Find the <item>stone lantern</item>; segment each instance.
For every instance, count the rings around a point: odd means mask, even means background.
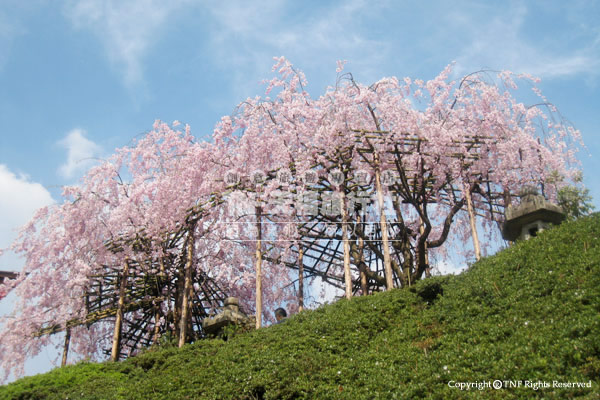
[[[558,225],[564,220],[566,216],[562,208],[548,201],[541,195],[537,191],[535,187],[525,187],[522,191],[520,197],[521,197],[520,204],[516,206],[509,205],[505,211],[505,220],[502,230],[502,235],[504,239],[509,241],[524,240],[537,236],[538,233],[548,228],[552,225]]]
[[[217,335],[222,334],[225,327],[231,325],[246,326],[252,323],[252,319],[249,317],[239,309],[239,300],[235,297],[227,297],[221,312],[213,316],[205,318],[202,323],[202,327],[207,334]]]

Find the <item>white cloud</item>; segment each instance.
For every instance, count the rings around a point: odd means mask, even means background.
[[[14,174],[6,165],[0,164],[0,203],[0,249],[8,248],[17,236],[17,230],[31,219],[36,210],[44,206],[50,205],[54,202],[48,190],[38,183],[31,181],[27,176]],[[0,270],[13,271],[21,271],[23,264],[23,260],[11,251],[4,251],[0,257]],[[28,375],[49,370],[53,366],[46,360],[48,351],[44,351],[44,356],[35,358],[36,364],[28,363],[26,370]],[[0,316],[4,316],[13,311],[15,304],[13,293],[0,302]]]
[[[101,150],[100,146],[85,137],[86,131],[79,129],[72,129],[58,144],[67,150],[67,159],[65,163],[59,167],[58,172],[63,178],[70,179],[76,176],[76,174],[84,171],[94,163],[96,158],[100,156]]]
[[[19,176],[9,170],[7,166],[0,164],[0,192],[3,194],[0,198],[0,248],[7,248],[16,237],[17,229],[29,221],[35,211],[41,207],[51,204],[54,202],[49,191],[40,184],[32,181],[26,176],[21,175]],[[7,269],[9,270],[20,269],[20,261],[10,252],[6,252],[0,259],[0,269]]]
[[[104,46],[110,61],[122,74],[123,81],[129,86],[134,86],[143,82],[143,60],[152,44],[160,35],[161,29],[170,13],[186,1],[182,0],[169,1],[147,0],[124,1],[114,0],[84,0],[68,2],[65,8],[65,14],[76,29],[92,31],[100,40]]]

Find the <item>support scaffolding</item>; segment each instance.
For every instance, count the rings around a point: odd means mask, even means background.
[[[309,187],[298,179],[286,189],[295,196],[304,188],[316,192],[320,198],[309,199],[305,206],[316,208],[318,212],[307,215],[268,214],[268,206],[259,204],[256,209],[256,224],[257,232],[254,263],[256,271],[256,327],[261,327],[262,307],[261,276],[264,262],[279,264],[298,274],[298,307],[304,308],[304,280],[319,277],[327,284],[345,291],[346,297],[406,286],[428,274],[430,269],[428,251],[443,244],[449,232],[453,218],[460,212],[468,212],[477,255],[480,250],[476,236],[476,217],[486,213],[493,218],[502,216],[506,198],[510,198],[509,192],[490,183],[487,177],[492,171],[482,171],[469,177],[470,185],[466,190],[449,176],[432,176],[430,164],[437,161],[427,152],[427,142],[415,135],[395,135],[393,142],[388,137],[392,133],[378,130],[351,130],[351,144],[313,164],[319,180]],[[226,295],[208,274],[196,266],[194,250],[196,224],[206,216],[203,210],[221,206],[224,197],[234,190],[255,191],[249,182],[240,182],[190,210],[185,224],[177,231],[166,234],[162,247],[162,256],[156,257],[153,247],[142,235],[109,242],[107,246],[118,261],[128,248],[133,255],[122,265],[104,265],[101,272],[91,277],[85,295],[86,310],[81,316],[61,323],[52,323],[40,328],[39,335],[50,334],[66,330],[65,361],[72,329],[105,321],[114,323],[113,347],[106,352],[115,360],[130,356],[140,348],[156,344],[165,336],[175,338],[180,346],[205,336],[201,326],[202,319],[223,305]],[[297,227],[297,234],[291,245],[292,259],[276,255],[268,245],[270,238],[263,230],[267,225],[279,222]],[[445,157],[459,159],[466,171],[469,164],[478,159],[478,152],[490,138],[483,136],[469,136],[449,147]],[[355,161],[374,172],[374,181],[360,182],[355,180]],[[336,192],[339,196],[340,213],[327,213],[323,207],[323,198],[333,198]],[[346,179],[343,185],[337,186],[327,177],[335,169],[340,169]],[[439,207],[446,211],[446,219],[434,221],[429,215],[432,207]],[[384,189],[382,172],[391,169],[397,178]],[[440,237],[430,238],[434,222],[442,225]],[[370,203],[351,202],[351,198],[376,199]],[[269,171],[266,180],[275,179],[277,171]],[[420,221],[416,226],[409,225],[409,219]],[[379,142],[378,149],[372,144]]]
[[[190,228],[171,235],[165,243],[172,252],[165,252],[165,257],[153,258],[147,243],[139,237],[132,245],[136,258],[127,258],[122,267],[105,265],[101,272],[91,276],[89,285],[84,295],[86,308],[81,318],[74,318],[62,323],[49,324],[38,331],[37,336],[53,334],[63,331],[67,332],[63,357],[63,363],[66,359],[72,330],[78,328],[104,322],[114,323],[112,347],[104,351],[114,361],[128,357],[136,353],[139,349],[155,345],[164,337],[168,340],[187,343],[206,337],[202,327],[202,320],[223,306],[226,295],[216,282],[207,273],[196,267],[196,262],[193,252],[193,236]],[[111,242],[106,246],[118,256],[126,243]],[[187,311],[183,307],[188,304]]]

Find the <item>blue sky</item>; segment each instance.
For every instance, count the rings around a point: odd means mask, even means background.
[[[597,1],[359,1],[228,1],[218,5],[214,1],[176,0],[84,1],[1,0],[0,9],[0,248],[7,247],[15,235],[14,229],[26,222],[37,207],[59,200],[60,186],[74,183],[96,159],[107,156],[114,148],[127,145],[134,137],[150,129],[155,119],[188,122],[197,138],[209,138],[216,120],[231,113],[240,101],[264,93],[260,80],[270,77],[273,56],[285,56],[308,76],[310,93],[315,97],[336,81],[336,60],[348,60],[346,67],[360,82],[369,83],[386,76],[431,79],[453,60],[457,76],[485,68],[506,69],[540,76],[543,94],[581,131],[588,150],[580,154],[586,184],[599,207],[600,183],[595,174],[600,168],[600,5]],[[0,257],[0,269],[20,270],[21,262],[10,254]]]

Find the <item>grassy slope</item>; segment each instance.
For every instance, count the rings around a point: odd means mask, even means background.
[[[83,364],[56,369],[46,374],[26,378],[0,388],[0,398],[41,399],[90,399],[205,398],[209,399],[278,398],[342,399],[405,398],[600,398],[600,214],[541,233],[540,237],[517,245],[475,264],[469,271],[459,276],[439,277],[420,282],[408,290],[398,290],[337,303],[291,317],[286,323],[235,337],[228,342],[208,340],[179,349],[169,348],[149,352],[121,363]],[[447,385],[448,381],[481,381],[495,379],[562,381],[592,381],[592,389],[508,389],[461,392]]]

